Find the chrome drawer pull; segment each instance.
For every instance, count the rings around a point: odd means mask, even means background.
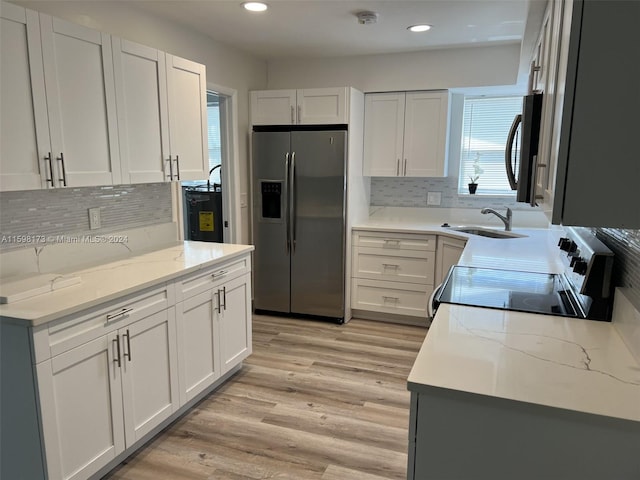
[[[212,278],[220,277],[228,274],[228,271],[224,270],[221,270],[221,271],[211,274]]]
[[[399,246],[400,244],[400,240],[394,239],[384,239],[385,245],[390,245]]]
[[[131,308],[122,308],[119,312],[112,314],[107,315],[106,317],[107,321],[110,321],[114,319],[125,315],[129,313],[133,310],[132,306]]]
[[[398,269],[399,267],[400,266],[396,264],[392,264],[384,263],[382,264],[385,269],[388,268]]]
[[[383,300],[383,301],[387,302],[388,301],[398,302],[399,300],[399,298],[397,297],[386,296],[382,296]]]

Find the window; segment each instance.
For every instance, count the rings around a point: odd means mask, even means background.
[[[465,97],[463,118],[458,192],[462,194],[469,192],[468,185],[471,181],[470,177],[476,177],[479,173],[478,182],[477,194],[492,195],[516,195],[509,185],[506,174],[504,158],[505,148],[509,131],[515,116],[522,111],[522,96],[503,96],[501,97]]]
[[[209,162],[209,170],[216,166],[221,165],[222,159],[221,131],[220,98],[215,92],[207,91],[207,126]],[[221,184],[220,167],[211,174],[211,183]]]

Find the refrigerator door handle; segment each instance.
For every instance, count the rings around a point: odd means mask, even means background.
[[[292,152],[291,156],[290,177],[290,197],[289,208],[291,231],[291,246],[292,252],[295,252],[296,242],[296,218],[297,210],[296,205],[296,201],[295,168],[295,152]]]
[[[289,178],[290,166],[289,159],[290,155],[288,151],[285,156],[285,189],[284,187],[285,195],[285,206],[284,210],[286,233],[286,253],[289,254],[291,246],[290,238],[291,239],[290,217],[289,210],[290,212],[289,191]]]

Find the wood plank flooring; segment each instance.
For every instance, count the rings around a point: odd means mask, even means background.
[[[188,413],[107,476],[109,480],[183,479],[234,480],[282,479],[301,480],[377,480],[406,478],[409,401],[406,379],[426,333],[426,328],[359,320],[340,325],[314,321],[255,315],[253,321],[254,353],[245,361],[242,370]]]

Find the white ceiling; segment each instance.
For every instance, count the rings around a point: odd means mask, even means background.
[[[241,7],[241,0],[126,0],[141,10],[185,25],[222,43],[230,45],[266,60],[303,57],[341,56],[404,52],[449,47],[521,42],[524,34],[529,0],[379,0],[359,1],[337,0],[267,0],[270,9],[262,13],[250,13]],[[354,13],[364,10],[373,11],[379,14],[378,24],[360,26]],[[417,23],[427,23],[433,25],[432,31],[418,34],[407,31],[407,27]]]

